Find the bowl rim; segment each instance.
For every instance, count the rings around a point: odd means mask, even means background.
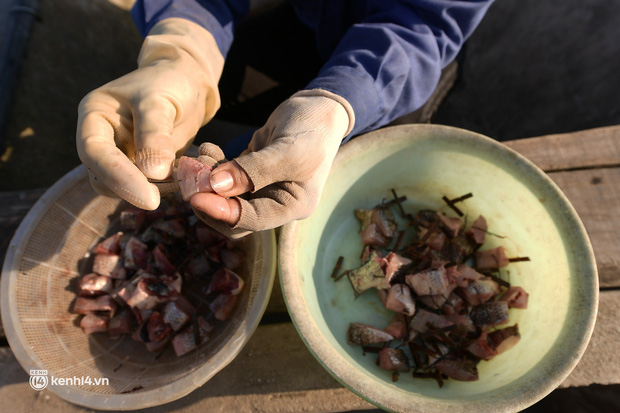
[[[227,352],[220,351],[214,356],[218,359],[216,364],[203,365],[181,378],[158,388],[142,392],[110,395],[87,392],[65,386],[48,386],[47,389],[66,401],[89,408],[104,410],[133,410],[151,407],[171,402],[185,396],[204,384],[232,361],[239,354],[258,326],[261,318],[265,311],[270,297],[277,266],[277,250],[275,230],[267,230],[259,233],[263,248],[263,255],[261,275],[257,292],[248,312],[248,317],[234,332],[225,348]],[[44,192],[22,220],[9,244],[2,268],[0,299],[1,318],[6,338],[15,357],[24,370],[29,374],[31,369],[42,369],[43,364],[31,348],[23,344],[20,338],[22,333],[20,321],[12,318],[10,314],[17,314],[17,301],[15,296],[9,293],[17,278],[13,276],[23,252],[20,246],[23,239],[30,236],[48,207],[58,199],[64,191],[85,178],[89,172],[84,165],[79,165],[65,175]]]
[[[593,250],[584,226],[574,208],[559,187],[539,167],[522,155],[501,143],[478,133],[455,127],[435,124],[412,124],[393,126],[379,129],[356,138],[341,146],[332,166],[332,171],[369,148],[380,138],[382,145],[398,139],[403,139],[403,134],[413,142],[431,133],[456,134],[460,138],[478,141],[495,151],[500,151],[520,163],[522,167],[539,178],[555,195],[555,199],[559,201],[566,216],[570,221],[571,228],[582,242],[585,267],[589,269],[590,278],[586,288],[588,295],[584,300],[589,304],[584,310],[580,321],[584,327],[584,334],[573,341],[571,356],[563,360],[563,365],[550,375],[550,380],[543,385],[530,386],[521,396],[508,399],[494,400],[492,405],[487,404],[482,400],[459,400],[457,404],[445,399],[419,399],[414,406],[410,404],[409,410],[413,407],[422,411],[510,411],[521,410],[539,401],[561,384],[575,367],[583,355],[592,334],[597,316],[599,295],[598,284],[598,274]],[[279,240],[278,256],[279,275],[285,301],[292,320],[302,340],[319,363],[341,384],[365,400],[383,409],[390,411],[405,411],[402,404],[392,402],[382,394],[381,389],[371,386],[371,382],[361,375],[346,369],[349,363],[342,358],[322,335],[319,328],[305,304],[300,281],[295,270],[296,255],[295,242],[300,223],[294,221],[283,226]],[[360,382],[367,384],[361,389]]]

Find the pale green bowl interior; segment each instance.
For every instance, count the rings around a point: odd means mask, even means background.
[[[386,129],[352,142],[350,148],[343,148],[332,170],[317,211],[309,218],[292,224],[283,231],[280,256],[285,295],[295,323],[312,351],[334,376],[361,396],[384,408],[395,410],[411,408],[459,411],[474,408],[491,411],[518,410],[537,401],[556,387],[570,372],[583,352],[591,333],[597,306],[597,276],[590,244],[579,220],[564,196],[547,177],[530,163],[490,139],[458,129],[428,125]],[[374,291],[367,292],[356,299],[346,277],[336,283],[329,277],[339,255],[344,256],[344,269],[357,267],[362,246],[359,234],[359,224],[353,213],[354,208],[371,208],[384,198],[391,198],[391,188],[408,199],[404,205],[409,212],[431,207],[455,215],[440,198],[455,198],[471,191],[474,197],[458,205],[471,222],[481,213],[487,220],[489,230],[506,238],[488,236],[483,249],[504,245],[508,256],[529,256],[530,262],[510,263],[505,272],[513,285],[521,286],[530,294],[528,310],[511,309],[509,326],[518,323],[522,337],[517,346],[492,360],[479,363],[479,382],[461,382],[450,380],[440,389],[435,381],[415,379],[406,374],[393,383],[391,373],[378,369],[375,354],[363,355],[360,348],[346,344],[346,332],[350,322],[358,321],[381,327],[386,326],[393,313],[385,310]]]

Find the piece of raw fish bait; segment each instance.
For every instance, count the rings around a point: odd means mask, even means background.
[[[529,294],[521,287],[515,286],[511,286],[504,292],[499,296],[498,301],[507,301],[509,308],[513,308],[526,309],[527,307]]]
[[[179,159],[176,174],[179,184],[182,196],[185,201],[189,201],[194,194],[201,192],[213,192],[210,183],[210,175],[212,168],[209,166],[204,164],[195,158],[183,156]]]
[[[478,380],[478,373],[476,364],[473,360],[465,359],[447,359],[445,358],[434,364],[434,367],[442,373],[453,379],[461,381],[474,381]]]
[[[465,287],[460,289],[463,297],[470,305],[479,305],[486,302],[494,296],[499,293],[500,289],[499,284],[490,278],[485,277],[471,282]]]
[[[412,263],[411,259],[404,257],[394,252],[390,252],[384,259],[386,264],[385,273],[386,281],[390,284],[395,274],[397,274],[400,269]]]
[[[411,292],[408,286],[404,284],[394,284],[390,288],[385,305],[387,309],[398,313],[402,313],[411,316],[415,313],[415,302],[411,294]]]
[[[421,308],[412,319],[409,324],[410,338],[413,332],[423,333],[427,332],[429,328],[437,329],[451,326],[454,324],[444,316],[429,312]]]
[[[99,275],[95,273],[85,274],[80,280],[79,283],[79,296],[94,296],[104,294],[108,294],[112,292],[113,288],[113,280],[110,278],[103,275]]]
[[[119,255],[113,254],[98,254],[94,256],[93,267],[93,272],[97,274],[106,276],[115,279],[126,279],[126,271],[123,265],[123,261]]]
[[[382,259],[375,250],[373,250],[368,260],[361,266],[347,272],[347,276],[354,290],[356,297],[371,288],[389,288],[381,266]]]
[[[85,334],[90,334],[99,332],[103,332],[107,331],[107,328],[109,317],[92,313],[87,313],[80,321],[80,326],[83,330]]]
[[[173,348],[177,356],[179,357],[195,349],[198,345],[195,340],[194,325],[192,324],[175,336],[172,341]],[[198,317],[197,322],[199,330],[199,336],[202,344],[208,340],[208,333],[214,328],[202,317]]]
[[[507,303],[503,301],[495,301],[482,304],[473,308],[470,316],[475,325],[484,328],[494,327],[494,326],[507,323],[509,318],[509,311]]]
[[[162,311],[162,315],[165,322],[175,331],[180,330],[191,318],[195,310],[189,301],[182,297],[179,298],[166,304]]]
[[[122,334],[129,333],[132,331],[132,328],[135,317],[131,311],[127,309],[123,309],[108,321],[108,333],[112,336],[118,336]]]
[[[160,312],[154,311],[151,315],[147,324],[147,330],[149,337],[149,342],[157,342],[161,341],[174,330],[165,322],[163,317]]]
[[[437,212],[437,216],[441,224],[441,227],[448,237],[455,238],[459,233],[461,229],[462,223],[461,219],[457,217],[448,217],[444,214],[440,212]]]
[[[410,370],[409,362],[406,355],[403,350],[394,348],[384,348],[379,351],[378,365],[381,369],[398,372],[409,372]]]
[[[472,343],[466,348],[468,352],[476,357],[487,361],[491,359],[498,354],[498,353],[489,342],[489,339],[486,332],[482,331],[481,335]]]
[[[396,313],[388,325],[384,330],[387,333],[391,335],[396,339],[401,340],[405,338],[407,334],[407,325],[405,315],[402,313]]]
[[[494,347],[498,354],[500,354],[510,349],[516,345],[520,339],[520,335],[517,323],[513,326],[499,329],[489,333],[489,340],[492,346]]]
[[[222,267],[215,272],[207,290],[207,294],[215,292],[224,292],[233,295],[239,294],[242,290],[244,285],[244,281],[237,274],[225,267]]]
[[[482,251],[476,251],[476,265],[477,269],[482,271],[487,270],[494,270],[508,265],[510,261],[507,257],[503,245],[493,249]]]
[[[209,307],[213,314],[216,319],[223,321],[227,319],[232,311],[235,305],[238,300],[239,295],[234,295],[227,293],[220,293],[211,303]]]
[[[176,267],[172,264],[168,258],[167,253],[166,247],[160,243],[152,250],[152,254],[156,265],[162,274],[168,275],[172,275],[176,272]]]
[[[109,314],[113,314],[117,307],[117,305],[113,298],[109,295],[102,295],[95,298],[85,297],[78,297],[75,302],[73,308],[73,313],[81,314],[85,314],[96,311],[106,311],[111,313]]]
[[[476,244],[480,245],[484,244],[486,236],[487,228],[487,223],[485,218],[481,214],[474,222],[471,227],[466,233]]]
[[[179,292],[163,279],[152,277],[143,277],[137,284],[136,288],[131,297],[127,302],[130,307],[140,309],[144,309],[148,310],[153,309],[158,305],[175,299],[179,296]]]
[[[137,238],[133,236],[131,236],[124,248],[124,266],[128,269],[132,269],[136,270],[145,268],[148,260],[148,246]]]
[[[354,322],[350,324],[347,334],[347,340],[350,345],[362,345],[382,343],[395,339],[393,336],[384,331],[366,324]]]
[[[406,282],[414,291],[418,295],[443,295],[447,297],[450,293],[449,288],[449,282],[447,278],[446,270],[442,265],[441,267],[424,271],[406,276]]]
[[[119,250],[119,245],[120,239],[123,234],[122,232],[118,232],[110,236],[105,239],[98,244],[92,251],[93,253],[98,254],[118,254]]]

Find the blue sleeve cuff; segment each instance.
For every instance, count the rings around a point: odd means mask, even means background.
[[[137,0],[131,11],[132,18],[144,38],[156,23],[164,19],[173,17],[186,19],[202,26],[212,34],[222,54],[225,58],[232,43],[236,22],[249,10],[249,0],[232,0],[228,1],[222,0],[213,1],[199,0]]]
[[[375,89],[374,80],[365,72],[352,67],[342,66],[329,66],[322,71],[320,76],[315,79],[308,84],[305,89],[323,89],[338,95],[347,100],[353,109],[355,116],[355,124],[352,130],[343,141],[343,143],[355,136],[366,131],[368,120],[376,115],[377,110],[380,106],[379,101],[379,95]],[[346,82],[342,81],[346,78]]]

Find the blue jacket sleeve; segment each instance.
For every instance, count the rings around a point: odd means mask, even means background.
[[[318,76],[306,88],[323,88],[344,97],[352,105],[356,118],[355,126],[349,137],[378,128],[403,115],[418,109],[428,100],[437,85],[442,69],[455,58],[465,40],[470,36],[493,0],[421,0],[403,1],[379,0],[372,3],[372,12],[347,30]]]
[[[234,28],[238,20],[249,11],[249,0],[137,0],[132,8],[131,13],[135,23],[142,36],[146,36],[152,27],[161,20],[173,17],[184,18],[205,27],[214,37],[221,53],[225,57],[232,43]]]

